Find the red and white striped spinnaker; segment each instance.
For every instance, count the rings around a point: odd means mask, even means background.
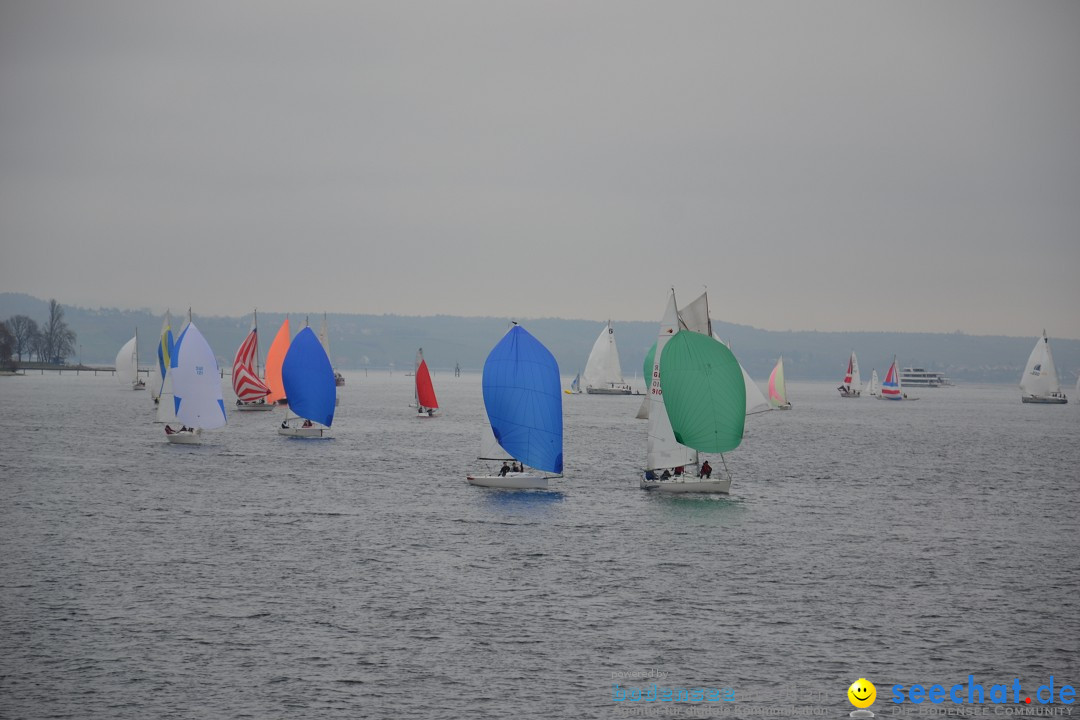
[[[235,358],[232,373],[232,385],[237,398],[242,402],[246,403],[255,402],[265,397],[270,392],[270,388],[260,380],[255,369],[257,346],[257,329],[253,328],[239,348]]]

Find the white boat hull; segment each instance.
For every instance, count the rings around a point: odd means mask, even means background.
[[[315,427],[278,427],[277,431],[279,435],[298,438],[318,438],[329,437],[324,434],[327,428]]]
[[[198,428],[192,431],[175,431],[171,433],[166,432],[166,437],[169,443],[174,444],[201,444],[201,429]]]
[[[632,391],[630,387],[586,387],[586,394],[611,395],[631,395]]]
[[[1029,404],[1067,404],[1067,397],[1063,395],[1059,396],[1046,396],[1026,395],[1022,397],[1022,403]]]
[[[641,479],[640,488],[647,490],[655,490],[660,492],[676,494],[689,493],[719,493],[726,494],[730,493],[731,479],[707,479],[690,477],[692,478],[675,478],[664,480],[651,480]]]
[[[504,476],[467,476],[466,480],[469,484],[480,487],[514,489],[548,489],[548,477],[526,473],[515,473],[511,472]]]
[[[275,405],[274,403],[268,403],[264,402],[258,403],[248,403],[238,402],[235,406],[235,410],[244,412],[251,411],[269,411],[274,409]]]

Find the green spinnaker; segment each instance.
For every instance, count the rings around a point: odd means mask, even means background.
[[[660,377],[665,407],[677,442],[701,452],[728,452],[739,446],[743,435],[746,408],[745,385],[739,363],[728,348],[715,339],[699,333],[683,331],[675,334],[665,345],[660,362]]]
[[[651,387],[657,344],[655,341],[647,353],[643,363],[643,377],[645,381],[646,391]]]

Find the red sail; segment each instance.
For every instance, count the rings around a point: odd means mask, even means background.
[[[425,361],[421,360],[415,374],[418,407],[433,409],[439,408],[430,375]]]

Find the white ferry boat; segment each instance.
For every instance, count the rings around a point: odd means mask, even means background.
[[[903,369],[901,373],[901,382],[904,387],[940,387],[953,385],[952,381],[942,373],[933,371],[929,371],[923,368],[908,367]]]

